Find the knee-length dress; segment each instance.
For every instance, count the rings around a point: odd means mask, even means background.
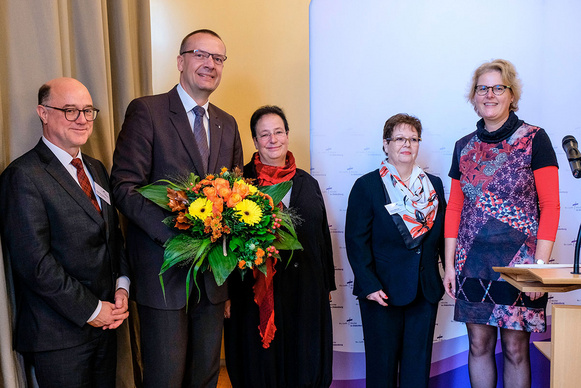
[[[507,122],[491,136],[485,132],[483,120],[479,121],[477,130],[459,140],[455,147],[450,177],[459,180],[464,196],[455,257],[456,281],[456,299],[454,319],[463,322],[483,324],[531,332],[542,332],[546,331],[545,312],[548,295],[534,301],[502,279],[491,267],[534,263],[539,217],[538,200],[533,171],[548,166],[557,166],[556,156],[544,129],[524,123],[512,111]]]

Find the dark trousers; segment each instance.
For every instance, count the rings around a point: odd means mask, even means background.
[[[141,333],[141,348],[144,374],[143,381],[145,388],[182,387],[216,387],[219,375],[221,342],[224,316],[224,303],[211,304],[205,295],[202,295],[200,302],[196,304],[196,296],[191,297],[188,312],[185,308],[178,310],[159,310],[142,305],[138,305]]]
[[[359,300],[365,344],[366,366],[366,384],[367,388],[392,387],[397,387],[399,367],[399,388],[419,388],[428,386],[434,329],[438,304],[430,304],[419,290],[418,296],[411,304],[404,306],[392,306],[384,307],[375,302],[364,299]]]
[[[48,351],[27,353],[23,356],[34,365],[36,379],[40,388],[61,388],[65,387],[84,388],[115,388],[116,374],[116,330],[104,330],[98,338],[84,344],[70,348]]]

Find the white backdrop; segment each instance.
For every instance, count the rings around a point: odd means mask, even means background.
[[[324,193],[334,242],[338,290],[333,297],[333,313],[336,357],[335,380],[362,379],[365,371],[360,368],[337,367],[346,354],[361,365],[363,342],[359,310],[351,291],[353,276],[346,257],[343,231],[348,196],[353,183],[359,176],[377,168],[382,158],[382,128],[386,119],[401,111],[420,117],[424,128],[418,162],[426,170],[441,177],[448,196],[450,180],[447,176],[455,141],[475,129],[478,118],[465,97],[472,73],[482,62],[497,58],[508,59],[514,63],[524,86],[518,116],[527,122],[545,128],[553,143],[560,166],[561,220],[554,253],[555,262],[572,263],[574,243],[581,218],[581,180],[573,179],[561,145],[562,137],[570,133],[580,140],[581,126],[577,121],[581,100],[581,45],[578,40],[581,35],[581,3],[577,1],[503,0],[482,1],[424,0],[397,1],[393,0],[312,0],[310,5],[311,173],[319,182]],[[442,363],[432,374],[446,371],[458,366],[458,355],[467,350],[466,332],[463,325],[452,320],[453,305],[447,295],[441,302],[436,330],[433,363]],[[581,304],[581,292],[552,295],[552,303]]]

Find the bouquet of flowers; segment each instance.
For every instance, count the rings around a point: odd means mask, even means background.
[[[195,286],[199,289],[196,276],[201,271],[211,270],[218,285],[222,285],[230,274],[237,268],[244,274],[244,270],[256,268],[266,276],[267,272],[266,264],[267,258],[280,259],[279,250],[289,250],[302,249],[295,232],[290,214],[282,210],[277,205],[291,188],[293,182],[285,182],[275,185],[258,188],[251,184],[252,179],[244,179],[239,168],[232,171],[223,168],[218,175],[208,175],[203,179],[193,174],[179,182],[161,180],[138,189],[143,196],[165,209],[174,213],[162,222],[178,232],[165,243],[164,261],[159,273],[162,290],[165,296],[163,274],[174,265],[189,265],[186,281],[186,296],[190,294],[190,281],[193,276]]]

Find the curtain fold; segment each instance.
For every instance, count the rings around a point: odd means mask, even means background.
[[[82,151],[99,159],[110,169],[116,138],[121,128],[126,107],[133,98],[152,93],[151,64],[151,44],[149,0],[106,0],[74,1],[2,0],[0,4],[0,38],[3,43],[0,47],[0,172],[15,158],[32,148],[41,136],[41,126],[35,111],[38,88],[45,82],[56,77],[67,76],[78,79],[89,89],[95,106],[101,110],[90,139]],[[8,388],[33,387],[34,383],[27,379],[19,355],[12,350],[11,334],[13,311],[13,291],[7,257],[0,258],[0,303],[0,386]],[[135,324],[136,311],[132,304],[130,319],[118,329],[118,364],[117,387],[139,387],[141,378],[138,357],[130,350],[136,347],[138,328]]]

